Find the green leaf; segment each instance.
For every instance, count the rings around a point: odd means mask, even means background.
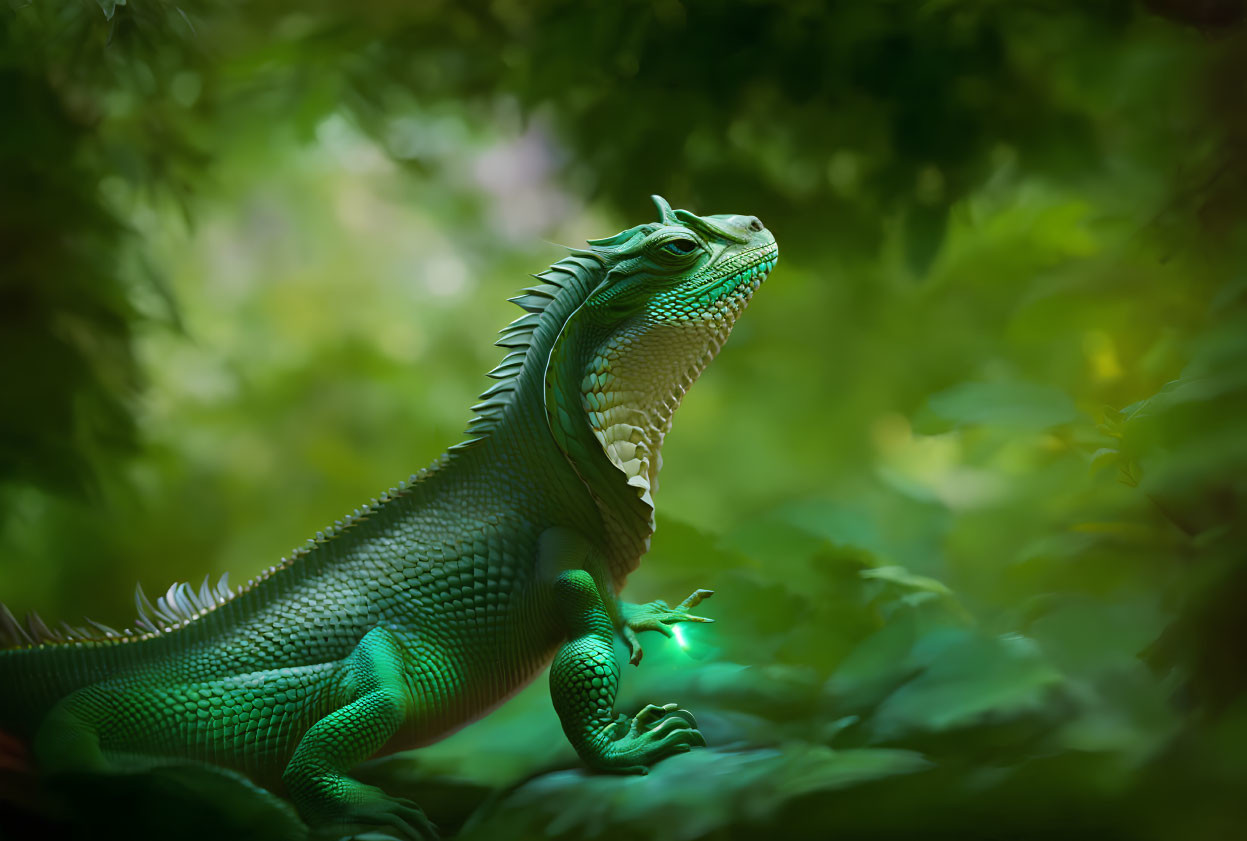
[[[1007,382],[966,382],[931,396],[926,404],[932,413],[956,425],[987,425],[1019,429],[1040,430],[1074,421],[1078,416],[1073,400],[1058,388],[1031,383],[1011,381]]]
[[[1047,730],[1069,711],[1063,692],[1065,681],[1061,674],[1047,662],[1033,641],[1016,633],[989,638],[968,630],[946,629],[922,637],[911,651],[908,660],[920,672],[886,698],[866,724],[872,743],[938,744],[960,750],[978,743],[1026,740]]]
[[[916,574],[901,566],[884,566],[861,571],[860,575],[864,578],[886,581],[908,589],[928,592],[941,595],[952,595],[952,591],[941,582],[933,578]]]
[[[1120,461],[1121,455],[1117,449],[1111,448],[1100,448],[1093,453],[1090,463],[1090,471],[1094,473],[1118,463]]]
[[[917,773],[932,767],[920,754],[906,750],[874,749],[835,750],[819,745],[790,744],[778,749],[735,751],[704,749],[673,757],[653,766],[646,777],[592,774],[583,770],[561,771],[537,777],[503,796],[475,816],[458,838],[496,841],[548,837],[575,838],[645,838],[660,841],[726,836],[741,824],[770,820],[782,825],[784,813],[799,807],[799,798],[857,787],[869,782]]]
[[[112,21],[117,6],[126,6],[127,0],[95,0],[104,13],[106,20]]]

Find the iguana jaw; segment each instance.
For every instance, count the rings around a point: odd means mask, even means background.
[[[726,341],[734,323],[775,264],[777,252],[773,243],[737,256],[705,278],[695,279],[666,306],[660,305],[633,324],[609,337],[593,354],[581,384],[581,403],[594,433],[611,463],[620,471],[644,503],[652,507],[661,461],[660,447],[684,395]]]

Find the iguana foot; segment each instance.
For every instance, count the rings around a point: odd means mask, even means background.
[[[624,622],[622,635],[629,649],[629,662],[633,665],[639,665],[644,652],[636,634],[643,631],[659,631],[669,638],[675,634],[670,626],[682,622],[713,623],[713,619],[693,615],[688,612],[713,594],[712,590],[698,589],[673,609],[663,599],[643,604],[634,604],[626,603],[622,605]]]
[[[418,805],[409,800],[388,795],[378,788],[356,783],[351,792],[350,803],[317,833],[317,837],[342,838],[343,828],[359,829],[344,837],[351,839],[367,839],[371,841],[383,839],[401,839],[405,841],[437,841],[440,836],[435,826],[425,815]]]
[[[667,757],[688,751],[693,747],[706,747],[706,741],[698,730],[695,718],[689,711],[679,708],[676,703],[661,705],[647,705],[630,720],[623,716],[612,725],[616,733],[614,741],[606,744],[600,757],[589,763],[598,770],[612,773],[629,774],[647,774],[650,766]]]

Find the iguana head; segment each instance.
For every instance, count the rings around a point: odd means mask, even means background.
[[[659,447],[684,394],[721,347],[755,291],[777,262],[776,240],[756,217],[736,215],[699,216],[684,210],[672,210],[664,199],[654,196],[661,219],[626,230],[610,238],[590,241],[591,253],[604,264],[600,280],[575,315],[576,331],[564,337],[577,346],[560,348],[583,365],[578,385],[580,406],[607,456],[648,503],[660,465]]]

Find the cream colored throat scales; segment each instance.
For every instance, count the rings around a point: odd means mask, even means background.
[[[721,309],[677,322],[640,321],[635,328],[615,334],[596,351],[581,384],[581,399],[592,429],[612,463],[623,472],[629,485],[637,489],[638,496],[652,507],[662,463],[660,449],[675,412],[689,388],[718,352],[729,335],[733,323],[763,278],[759,278],[726,301],[720,302]]]

